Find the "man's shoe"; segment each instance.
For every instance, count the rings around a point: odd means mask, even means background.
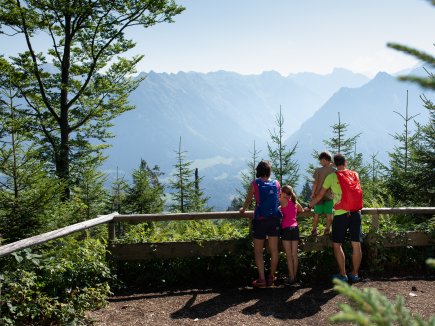
[[[350,283],[356,283],[360,281],[361,280],[359,276],[358,277],[358,273],[357,275],[353,275],[352,273],[348,273],[347,276]]]
[[[332,277],[333,280],[336,279],[340,280],[344,282],[348,282],[348,277],[345,275],[338,274],[334,274]]]

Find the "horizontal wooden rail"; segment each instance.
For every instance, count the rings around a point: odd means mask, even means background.
[[[6,245],[0,246],[0,257],[7,255],[16,251],[40,244],[80,231],[88,229],[106,223],[111,222],[118,213],[115,212],[110,214],[97,217],[97,218],[67,226],[63,228],[59,229],[35,236],[11,243]]]
[[[156,258],[163,259],[169,258],[217,256],[224,254],[239,253],[246,249],[246,245],[251,243],[251,239],[240,239],[178,242],[144,243],[132,244],[121,244],[115,243],[115,233],[113,229],[114,223],[112,223],[109,242],[110,258],[117,260],[134,260],[139,259],[144,260]],[[379,228],[379,216],[383,214],[435,214],[435,207],[401,207],[399,208],[363,208],[362,215],[372,215],[371,228],[373,235],[366,238],[365,243],[369,245],[379,243],[385,247],[408,246],[427,246],[435,244],[434,239],[423,232],[408,232],[390,240],[376,235],[375,233]],[[242,214],[236,211],[228,212],[177,213],[161,214],[149,214],[117,215],[112,222],[122,222],[133,223],[165,221],[224,219],[234,219],[249,218],[253,217],[253,211],[248,211]],[[299,249],[306,252],[322,250],[332,246],[329,236],[320,236],[314,237],[300,237]],[[298,218],[304,218],[313,216],[313,211],[298,213]]]
[[[103,224],[109,223],[109,241],[113,243],[115,239],[115,222],[139,223],[149,221],[170,221],[193,220],[222,219],[234,219],[249,218],[253,216],[253,211],[248,211],[242,214],[236,211],[228,211],[226,212],[177,213],[157,214],[137,214],[123,215],[115,212],[107,215],[100,216],[91,220],[82,222],[56,230],[8,244],[0,247],[0,257],[4,256],[13,252],[50,241],[67,235]],[[376,231],[379,227],[379,215],[384,214],[435,214],[435,207],[402,207],[398,208],[364,208],[361,214],[368,215],[372,215],[372,231]],[[330,242],[327,238],[319,237],[301,240],[301,247],[309,251],[324,247]],[[431,239],[421,235],[414,235],[410,238],[420,239],[410,243],[421,241],[431,244]],[[309,217],[313,215],[313,212],[304,212],[297,215],[300,217]],[[396,241],[398,246],[404,242]],[[157,247],[163,244],[153,244]],[[109,246],[115,250],[113,245]],[[143,244],[147,246],[152,244]],[[389,246],[386,242],[385,246]]]
[[[253,211],[247,211],[243,214],[236,211],[227,211],[225,212],[211,212],[189,213],[171,213],[149,214],[120,214],[114,217],[113,222],[134,222],[159,221],[197,220],[220,219],[232,219],[251,218],[253,215]],[[435,207],[405,207],[403,208],[362,208],[362,215],[388,214],[435,214]],[[306,212],[298,213],[298,217],[309,217],[313,215],[313,212],[310,211]]]

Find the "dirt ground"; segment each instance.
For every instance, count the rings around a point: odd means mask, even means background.
[[[330,317],[339,311],[336,303],[349,301],[333,290],[332,283],[328,284],[302,285],[289,287],[279,286],[263,289],[253,289],[248,287],[213,289],[191,289],[185,290],[168,289],[158,292],[148,292],[141,290],[131,290],[127,293],[110,297],[108,307],[89,314],[89,318],[98,325],[247,325],[327,325]],[[417,314],[426,319],[435,314],[435,278],[397,278],[393,277],[386,279],[366,279],[352,286],[359,288],[372,287],[377,289],[390,299],[394,300],[398,294],[405,298],[405,305],[413,314]]]

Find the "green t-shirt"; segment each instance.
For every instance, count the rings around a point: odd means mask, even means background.
[[[331,173],[326,177],[322,187],[326,189],[331,189],[333,196],[333,203],[335,204],[341,200],[342,191],[337,177],[336,173]],[[343,210],[334,210],[334,215],[339,215],[347,213],[347,211]]]

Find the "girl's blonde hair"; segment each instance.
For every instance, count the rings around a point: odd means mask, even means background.
[[[281,191],[289,196],[291,200],[295,205],[297,201],[297,197],[292,187],[288,185],[284,185],[281,190]]]

